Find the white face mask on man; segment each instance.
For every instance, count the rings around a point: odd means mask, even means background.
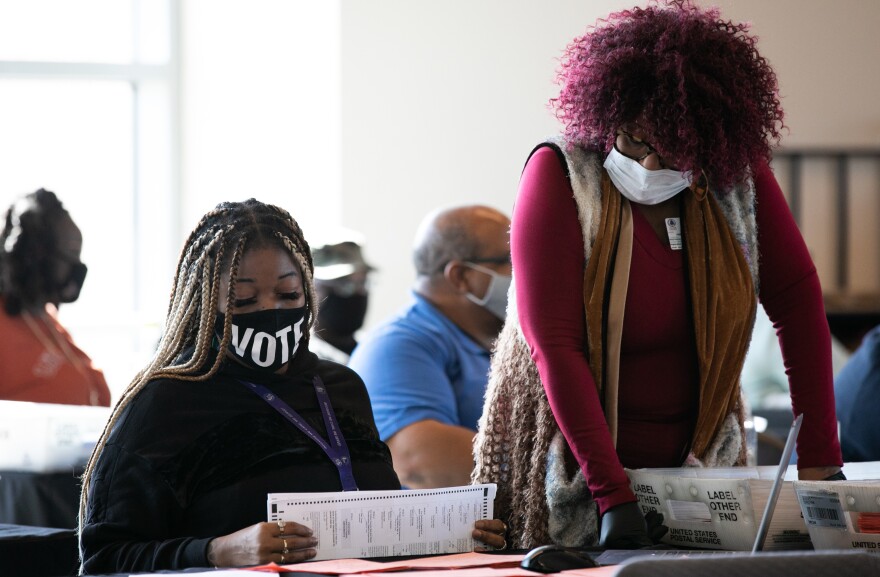
[[[508,291],[512,280],[511,276],[502,275],[488,268],[469,262],[465,262],[464,265],[473,269],[491,276],[491,280],[484,296],[480,298],[469,292],[465,294],[467,298],[474,303],[486,309],[498,318],[502,320],[506,320],[508,297]]]
[[[608,173],[612,182],[624,197],[635,203],[650,205],[658,204],[672,197],[691,185],[691,173],[668,169],[650,170],[641,165],[637,160],[627,157],[620,152],[613,146],[604,163],[604,167]]]

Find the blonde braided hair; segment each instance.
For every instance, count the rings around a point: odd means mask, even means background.
[[[225,356],[218,354],[210,367],[206,367],[212,348],[222,272],[229,271],[229,289],[226,298],[227,311],[234,308],[235,288],[240,260],[246,250],[268,246],[277,246],[289,252],[301,270],[307,304],[308,328],[302,337],[306,343],[317,315],[317,301],[313,283],[313,263],[310,249],[297,222],[284,209],[251,199],[243,202],[224,202],[203,216],[184,243],[174,276],[164,330],[154,355],[145,368],[138,372],[119,399],[92,453],[82,478],[78,531],[80,535],[85,524],[90,483],[95,466],[113,428],[126,408],[148,382],[162,378],[171,378],[181,381],[204,381],[216,374]],[[231,337],[231,315],[225,315],[222,339],[217,350],[226,351]],[[189,359],[182,356],[189,348],[194,350]]]

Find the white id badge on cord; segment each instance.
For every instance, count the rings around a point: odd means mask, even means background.
[[[670,246],[672,250],[682,250],[682,245],[681,224],[679,218],[666,218],[665,223]]]

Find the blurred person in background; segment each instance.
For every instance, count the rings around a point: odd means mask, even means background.
[[[94,366],[90,357],[76,346],[71,336],[58,321],[59,304],[76,302],[88,270],[80,260],[83,238],[80,230],[55,194],[43,188],[17,199],[6,211],[0,244],[0,332],[3,336],[0,346],[0,366],[3,374],[0,380],[0,399],[64,404],[110,406],[110,392],[102,372]]]
[[[310,348],[318,357],[348,365],[350,356],[357,344],[356,333],[363,325],[368,306],[370,276],[375,269],[364,260],[362,249],[364,242],[361,234],[347,229],[334,229],[323,234],[311,245],[315,271],[314,278],[319,308]]]
[[[753,412],[769,409],[791,409],[791,397],[785,363],[776,330],[763,307],[758,307],[751,343],[745,359],[742,374],[742,388]],[[851,354],[844,344],[831,334],[832,373],[836,376],[842,369],[850,358]],[[790,422],[785,427],[786,433],[789,428]]]
[[[880,413],[880,325],[869,331],[863,338],[861,344],[846,364],[835,377],[835,398],[837,415],[840,427],[840,440],[844,460],[848,462],[880,461],[880,426],[877,421]]]
[[[403,485],[410,488],[430,488],[468,484],[473,465],[472,447],[487,383],[491,351],[506,314],[507,292],[510,283],[509,218],[492,207],[472,205],[436,210],[423,219],[414,241],[413,258],[417,276],[413,289],[413,301],[404,310],[369,334],[355,351],[349,364],[364,380],[370,395],[379,433],[391,450],[395,469]]]

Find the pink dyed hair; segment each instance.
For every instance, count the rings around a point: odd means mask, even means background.
[[[636,122],[646,132],[644,137],[681,170],[693,170],[695,175],[705,173],[713,187],[726,188],[749,176],[760,163],[769,162],[772,148],[779,142],[783,121],[776,76],[770,65],[756,50],[757,38],[748,34],[749,25],[721,19],[718,8],[699,8],[687,0],[651,1],[647,7],[617,12],[598,22],[566,48],[557,78],[562,87],[559,97],[550,101],[556,115],[563,123],[568,141],[602,153],[611,149],[618,127]]]

